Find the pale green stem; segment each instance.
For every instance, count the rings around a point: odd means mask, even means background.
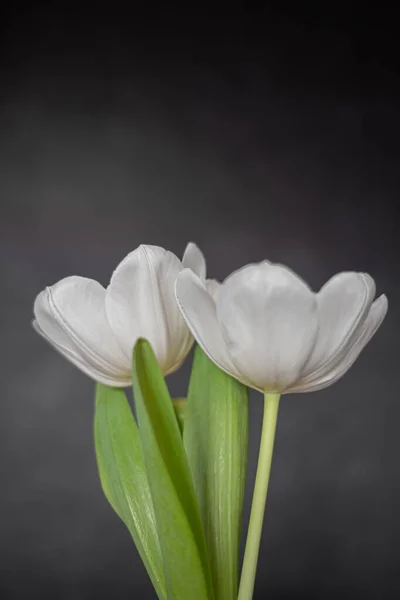
[[[238,596],[238,600],[252,600],[253,594],[257,565],[262,529],[271,465],[279,404],[280,394],[270,393],[265,393],[264,400],[264,412],[257,470],[256,476],[249,525]]]

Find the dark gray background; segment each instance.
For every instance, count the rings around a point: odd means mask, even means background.
[[[243,264],[265,258],[290,265],[316,289],[340,270],[367,270],[376,280],[378,293],[387,293],[390,312],[381,329],[348,374],[332,388],[311,394],[287,396],[282,400],[255,598],[397,598],[400,594],[400,500],[398,367],[400,318],[397,249],[399,185],[399,91],[394,59],[397,35],[389,20],[376,15],[280,13],[202,18],[198,14],[181,23],[173,14],[154,14],[152,21],[114,14],[24,13],[19,6],[2,20],[0,78],[0,276],[1,280],[0,549],[0,597],[5,600],[24,598],[81,599],[155,597],[129,536],[103,496],[98,479],[92,441],[93,383],[45,344],[31,329],[33,298],[45,287],[72,273],[96,278],[106,285],[114,266],[139,243],[159,244],[181,255],[188,240],[197,241],[207,257],[210,276],[221,279]],[[249,480],[245,516],[247,522],[262,410],[261,397],[252,392]],[[185,394],[190,362],[168,380],[174,396]]]

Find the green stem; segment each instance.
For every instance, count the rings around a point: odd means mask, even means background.
[[[269,480],[278,412],[279,404],[280,394],[270,393],[265,393],[264,400],[264,412],[260,448],[249,525],[238,596],[238,600],[252,600],[253,594],[262,529]]]

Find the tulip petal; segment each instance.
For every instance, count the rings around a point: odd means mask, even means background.
[[[381,324],[387,312],[388,306],[388,302],[385,295],[381,295],[378,299],[374,301],[357,337],[353,341],[351,345],[346,348],[346,352],[342,357],[339,363],[329,370],[312,380],[299,381],[292,389],[288,389],[287,393],[309,392],[320,390],[333,384],[345,374],[356,360],[363,349],[375,333]]]
[[[199,277],[204,280],[206,276],[206,264],[205,259],[203,254],[196,244],[189,242],[186,248],[182,259],[182,263],[184,268],[189,268]]]
[[[317,309],[315,296],[310,289],[300,278],[287,268],[280,265],[273,265],[265,261],[257,265],[248,265],[227,278],[220,289],[217,301],[217,317],[229,355],[237,369],[251,386],[261,390],[281,391],[296,381],[313,348],[317,331]]]
[[[105,303],[107,315],[112,328],[120,343],[126,356],[130,359],[136,340],[141,337],[148,339],[153,348],[162,370],[166,374],[176,369],[190,348],[192,341],[185,323],[176,303],[174,288],[177,275],[182,268],[182,263],[174,254],[159,247],[142,245],[127,256],[119,265],[114,272],[107,290]]]
[[[351,344],[352,336],[357,334],[357,330],[362,324],[369,312],[375,293],[375,284],[373,279],[366,273],[343,272],[331,278],[321,289],[317,295],[319,325],[317,339],[312,353],[303,371],[303,378],[309,377],[313,379],[323,373],[340,359],[341,354],[349,343]]]
[[[221,285],[221,283],[215,279],[207,279],[205,283],[206,288],[207,292],[211,295],[214,300],[215,301],[216,301]]]
[[[76,367],[95,381],[103,383],[108,386],[113,387],[127,387],[131,385],[131,380],[128,376],[127,378],[110,377],[106,375],[101,371],[97,369],[89,362],[86,361],[84,357],[78,354],[72,348],[68,348],[50,339],[43,331],[35,319],[32,324],[37,333],[42,337],[57,351]]]
[[[240,375],[231,360],[227,352],[225,344],[220,332],[216,314],[216,306],[212,297],[207,291],[204,283],[189,269],[184,269],[178,276],[176,283],[176,296],[179,307],[191,332],[202,349],[213,362],[224,371],[236,378],[240,380]]]
[[[79,361],[93,369],[95,373],[102,374],[109,381],[124,379],[130,372],[130,364],[125,358],[112,331],[105,312],[105,289],[96,281],[82,277],[72,276],[64,279],[43,291],[35,300],[34,311],[38,327],[44,336],[62,353],[81,368]]]

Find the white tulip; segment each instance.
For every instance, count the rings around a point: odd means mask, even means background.
[[[48,342],[85,373],[95,380],[110,386],[124,387],[131,385],[132,351],[138,338],[143,337],[150,341],[163,373],[168,374],[176,370],[181,364],[191,348],[193,340],[177,305],[174,290],[177,275],[185,267],[191,269],[201,280],[205,280],[206,266],[204,256],[195,244],[189,243],[185,251],[182,262],[172,253],[158,246],[142,245],[127,256],[116,268],[106,289],[97,281],[77,276],[68,277],[41,292],[36,299],[34,306],[34,327]]]
[[[249,265],[232,274],[220,285],[216,299],[211,296],[203,282],[189,269],[181,270],[176,283],[177,301],[188,326],[197,342],[212,361],[223,370],[245,384],[262,392],[280,393],[305,392],[322,389],[334,383],[348,370],[380,325],[387,311],[387,298],[383,295],[373,302],[375,291],[374,280],[365,273],[345,272],[332,277],[316,294],[299,277],[286,267],[265,261],[259,264]]]

